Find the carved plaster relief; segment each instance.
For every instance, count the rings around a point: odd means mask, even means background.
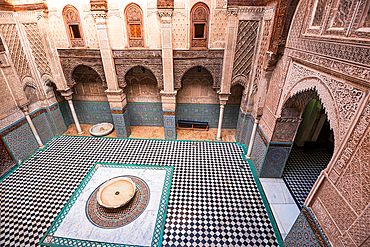
[[[1,30],[4,43],[6,44],[10,53],[11,58],[18,75],[19,76],[21,80],[27,76],[32,77],[28,62],[25,54],[19,37],[18,34],[17,28],[15,24],[2,24],[4,25],[0,25],[0,30]]]
[[[173,40],[172,43],[173,49],[187,49],[188,47],[188,43],[190,42],[187,42],[188,38],[188,32],[189,28],[187,22],[187,17],[185,12],[179,10],[175,10],[173,13],[172,20],[172,36]]]
[[[40,74],[42,76],[43,74],[47,74],[51,76],[51,71],[44,47],[37,24],[38,23],[28,23],[23,25],[27,34],[27,37],[29,41],[32,52],[33,55],[35,59],[35,63]]]
[[[309,69],[294,62],[290,66],[282,95],[282,99],[285,99],[299,92],[305,91],[309,89],[315,89],[319,95],[320,99],[323,104],[330,123],[333,130],[336,144],[335,147],[336,149],[346,133],[353,118],[357,111],[359,102],[363,98],[364,92],[359,89],[344,82],[315,71]],[[282,108],[284,101],[281,99],[278,110]]]
[[[227,19],[227,11],[225,10],[215,10],[213,17],[211,21],[211,37],[210,48],[217,49],[221,49],[225,48],[226,37],[227,31],[228,20]]]

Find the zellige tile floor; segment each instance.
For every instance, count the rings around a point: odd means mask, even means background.
[[[51,140],[45,149],[37,152],[0,183],[0,246],[36,246],[49,227],[92,167],[97,162],[152,165],[167,165],[174,166],[172,182],[163,234],[162,246],[278,246],[276,235],[257,186],[247,162],[242,159],[243,150],[237,143],[173,141],[86,137],[65,135]]]

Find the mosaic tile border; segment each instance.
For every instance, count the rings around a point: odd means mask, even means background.
[[[115,168],[140,169],[161,170],[165,170],[166,174],[159,206],[158,213],[154,230],[152,242],[151,246],[158,247],[156,246],[161,246],[165,221],[170,189],[171,188],[172,176],[174,167],[172,166],[144,165],[128,164],[102,163],[96,163],[91,169],[69,200],[39,243],[40,245],[51,246],[89,246],[93,247],[97,246],[106,247],[127,247],[133,245],[118,244],[106,243],[67,238],[55,237],[53,235],[56,231],[88,183],[99,167]]]

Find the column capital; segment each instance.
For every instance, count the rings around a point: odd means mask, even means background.
[[[225,105],[227,101],[229,96],[231,93],[226,93],[218,92],[219,96],[220,103],[221,105]]]
[[[173,10],[171,9],[159,9],[157,12],[158,16],[162,18],[167,17],[171,18],[173,13]]]
[[[25,115],[28,115],[29,114],[28,111],[29,110],[28,105],[30,104],[26,103],[28,104],[25,104],[21,106],[19,106],[19,107]]]
[[[72,88],[66,88],[68,89],[60,90],[59,91],[63,97],[67,100],[72,100],[72,95],[73,93]]]
[[[239,11],[238,7],[229,7],[227,11],[227,16],[229,16],[237,18],[238,16],[238,11]]]
[[[160,91],[160,94],[162,98],[176,98],[177,92],[177,91],[168,92],[166,91]]]
[[[105,24],[105,23],[107,16],[107,11],[103,10],[96,10],[92,12],[92,15],[95,20],[96,24]]]

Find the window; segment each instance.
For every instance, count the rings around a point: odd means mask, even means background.
[[[194,24],[194,38],[204,38],[205,36],[205,32],[204,34],[205,28],[205,24]]]
[[[70,29],[71,37],[72,39],[81,38],[81,37],[78,25],[69,25]]]
[[[144,47],[143,33],[142,26],[142,11],[140,7],[138,5],[134,4],[129,4],[126,8],[125,13],[128,32],[129,46],[132,47]]]
[[[190,42],[191,44],[191,48],[194,49],[203,49],[207,48],[208,25],[209,15],[209,9],[206,4],[202,3],[198,3],[193,6],[193,7],[191,11],[191,33],[192,33]]]
[[[63,17],[69,41],[71,47],[84,47],[85,45],[84,37],[83,36],[82,27],[78,10],[74,7],[70,5],[67,5],[63,10]]]

